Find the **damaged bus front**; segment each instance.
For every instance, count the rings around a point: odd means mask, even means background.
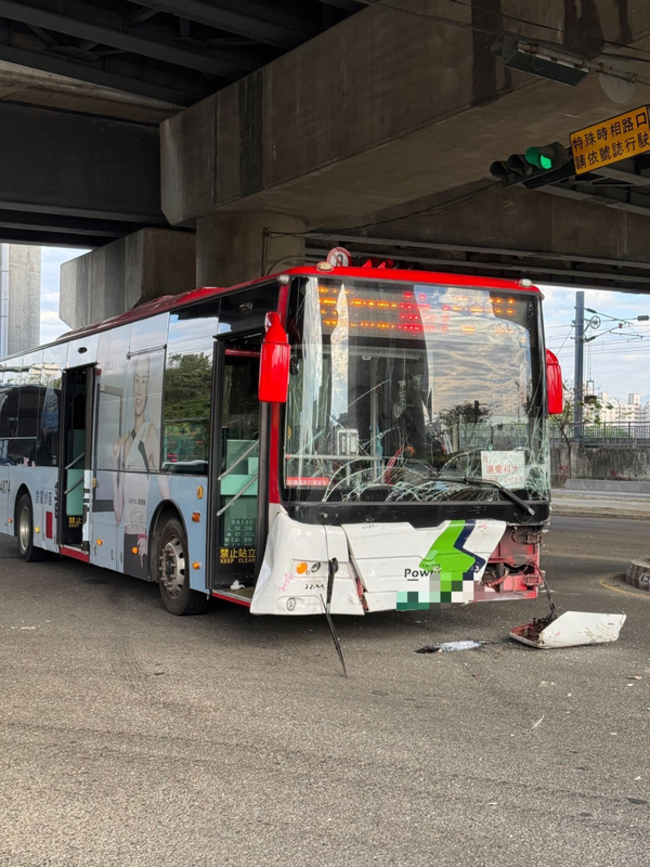
[[[289,274],[286,327],[290,349],[287,403],[274,408],[275,430],[271,437],[269,532],[250,610],[257,614],[318,614],[327,605],[332,613],[360,614],[381,610],[417,610],[439,604],[535,597],[543,578],[539,564],[541,534],[549,514],[548,412],[561,410],[561,379],[555,358],[544,350],[540,292],[530,285],[449,275],[335,267],[331,272],[297,268]]]

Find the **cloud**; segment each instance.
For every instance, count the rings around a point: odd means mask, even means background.
[[[55,341],[63,334],[70,330],[68,326],[63,323],[57,323],[57,326],[41,326],[41,344],[46,345]]]
[[[52,310],[42,310],[41,315],[41,326],[45,323],[57,323],[61,321],[56,311]]]
[[[41,247],[41,313],[40,340],[41,344],[49,343],[56,339],[62,334],[70,330],[69,326],[59,319],[60,268],[62,263],[69,260],[85,254],[89,250],[72,248]]]

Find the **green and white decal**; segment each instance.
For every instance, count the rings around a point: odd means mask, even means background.
[[[475,553],[465,550],[465,544],[475,528],[476,521],[457,521],[450,521],[448,525],[432,544],[427,554],[419,564],[420,574],[412,579],[418,581],[418,589],[397,592],[397,610],[415,610],[426,609],[435,604],[452,603],[453,593],[463,593],[466,582],[471,582],[469,586],[472,590],[476,573],[485,566],[486,560]],[[428,590],[421,589],[423,576],[425,580],[428,572]],[[407,582],[411,576],[406,576]]]

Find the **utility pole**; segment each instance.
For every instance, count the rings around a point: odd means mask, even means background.
[[[577,291],[575,302],[575,353],[574,376],[574,440],[580,440],[582,435],[584,396],[584,348],[585,344],[584,333],[584,291]]]

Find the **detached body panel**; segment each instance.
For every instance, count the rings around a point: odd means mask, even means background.
[[[560,648],[601,643],[610,643],[617,640],[626,618],[626,614],[604,614],[588,612],[566,611],[540,630],[535,622],[511,629],[510,636],[514,639],[530,646],[542,649]]]

